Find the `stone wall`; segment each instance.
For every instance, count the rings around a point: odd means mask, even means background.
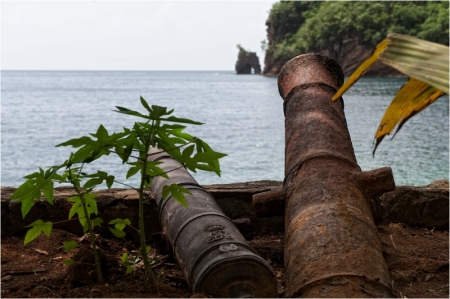
[[[398,186],[394,191],[386,193],[379,197],[369,199],[376,225],[380,225],[392,223],[402,223],[409,226],[442,229],[449,229],[449,189],[447,180],[439,180],[425,187],[418,187]],[[265,198],[265,202],[254,205],[253,200],[253,195],[271,191],[275,195],[282,187],[282,181],[256,181],[241,183],[209,185],[204,186],[215,198],[223,211],[229,218],[233,220],[247,239],[251,239],[253,234],[276,232],[284,232],[284,197]],[[79,235],[83,233],[81,227],[77,221],[67,221],[71,203],[66,200],[75,193],[73,189],[65,187],[55,189],[55,196],[54,205],[50,205],[44,198],[37,202],[25,219],[22,218],[20,203],[9,199],[16,188],[10,187],[1,187],[1,237],[16,234],[23,235],[27,230],[26,226],[38,219],[52,221],[55,228],[63,229]],[[134,227],[138,227],[138,193],[131,189],[111,189],[94,191],[100,195],[97,199],[99,214],[105,224],[116,218],[129,218]],[[145,205],[146,237],[150,238],[161,230],[159,223],[158,214],[153,195],[149,192],[145,194],[150,203]],[[139,237],[136,232],[130,228],[126,228],[126,233],[138,242]],[[100,228],[96,228],[97,232],[111,235],[106,224]],[[264,212],[264,205],[272,205],[271,213]]]

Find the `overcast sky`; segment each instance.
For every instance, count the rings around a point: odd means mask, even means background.
[[[6,70],[234,70],[238,51],[235,45],[240,44],[246,49],[257,52],[263,68],[264,55],[261,49],[261,41],[266,39],[266,19],[274,1],[261,1],[119,1],[78,1],[74,2],[60,1],[1,1],[1,69]]]

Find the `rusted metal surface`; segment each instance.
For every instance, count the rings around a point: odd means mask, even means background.
[[[211,194],[202,187],[198,185],[196,181],[181,164],[159,149],[151,149],[149,160],[162,162],[159,167],[168,174],[169,180],[159,176],[153,179],[151,187],[158,205],[161,225],[173,248],[174,255],[186,279],[191,290],[195,293],[203,293],[218,297],[232,298],[241,297],[278,297],[277,280],[269,265],[250,247],[238,229],[228,217],[224,215]],[[192,195],[185,195],[189,207],[185,208],[174,199],[170,197],[164,201],[161,197],[162,187],[176,183],[191,191]]]
[[[279,91],[284,100],[285,126],[285,177],[284,188],[286,195],[285,226],[285,246],[286,288],[289,297],[393,297],[388,270],[382,254],[381,244],[363,188],[370,186],[370,173],[362,174],[356,159],[345,119],[343,99],[331,103],[331,97],[343,82],[343,75],[338,63],[321,54],[305,54],[292,59],[281,70],[278,81]],[[380,185],[371,189],[366,195],[392,190],[395,186],[391,170],[384,169],[378,181]]]

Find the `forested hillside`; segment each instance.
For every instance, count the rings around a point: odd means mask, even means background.
[[[443,1],[349,1],[330,2],[314,1],[304,1],[286,2],[282,1],[274,4],[266,21],[268,42],[262,42],[266,46],[265,67],[263,73],[267,75],[277,75],[282,66],[290,59],[298,55],[310,52],[318,52],[326,54],[337,61],[342,66],[345,75],[349,75],[386,35],[393,32],[409,35],[448,45],[449,41],[449,1]],[[370,76],[396,76],[401,75],[394,70],[379,63],[366,74]]]

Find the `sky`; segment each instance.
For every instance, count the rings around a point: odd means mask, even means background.
[[[279,1],[213,1],[21,1],[1,1],[1,70],[234,70],[238,52],[236,45],[240,44],[246,49],[257,53],[262,68],[264,64],[264,54],[261,48],[261,41],[266,39],[266,20],[273,3]]]

